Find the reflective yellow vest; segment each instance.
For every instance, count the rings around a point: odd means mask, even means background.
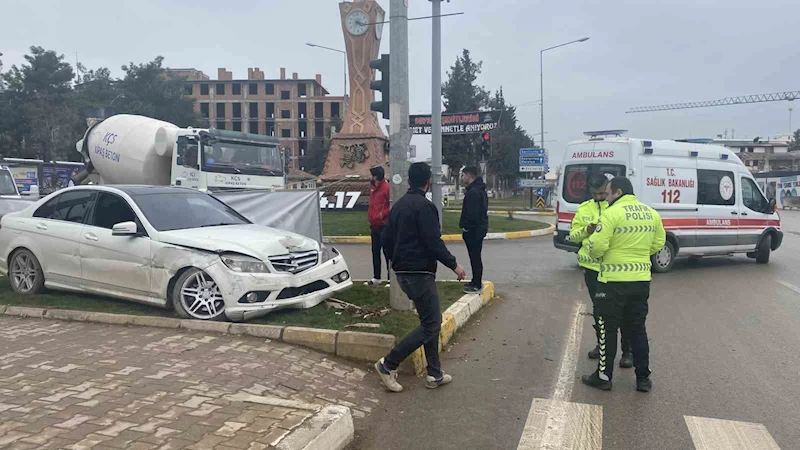
[[[608,206],[606,201],[597,202],[594,200],[589,200],[580,204],[571,223],[569,238],[570,241],[581,245],[578,254],[578,262],[580,266],[599,273],[600,267],[599,260],[591,257],[588,251],[588,238],[590,234],[587,229],[588,225],[593,224],[598,224],[601,216]]]
[[[595,232],[587,239],[589,256],[600,260],[599,282],[634,282],[651,280],[651,256],[664,248],[666,235],[660,216],[654,209],[638,201],[634,195],[629,194],[621,197],[611,204],[603,214]]]

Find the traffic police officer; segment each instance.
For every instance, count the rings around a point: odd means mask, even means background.
[[[634,363],[637,380],[636,389],[641,392],[649,392],[652,387],[649,366],[649,347],[645,324],[648,308],[651,274],[650,257],[662,249],[665,243],[665,233],[660,215],[654,210],[636,199],[631,181],[623,177],[616,177],[609,182],[607,188],[607,198],[609,205],[591,236],[587,239],[589,256],[600,260],[597,290],[595,296],[595,308],[598,323],[600,356],[597,371],[582,378],[584,384],[604,390],[612,389],[613,362],[616,355],[617,329],[622,326],[631,337]]]
[[[584,270],[586,286],[593,304],[597,285],[597,279],[600,268],[600,261],[590,256],[588,250],[588,237],[594,232],[602,214],[608,206],[606,199],[608,178],[602,174],[592,174],[587,182],[592,199],[580,204],[572,221],[570,230],[569,241],[582,245],[578,253],[578,263]],[[631,344],[626,330],[622,329],[622,356],[619,367],[626,368],[633,368],[633,358],[631,352]],[[595,347],[588,355],[590,359],[599,359],[600,355],[599,343]],[[594,327],[599,342],[599,329],[597,323],[596,307],[593,313],[595,322]]]

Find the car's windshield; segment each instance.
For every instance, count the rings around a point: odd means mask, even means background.
[[[234,210],[210,195],[198,192],[176,192],[174,193],[162,193],[146,194],[133,196],[134,201],[140,208],[151,225],[159,231],[165,231],[215,226],[244,224],[251,223]]]
[[[0,195],[17,195],[18,193],[11,174],[7,171],[0,171]]]
[[[282,175],[282,161],[278,146],[268,146],[226,141],[219,141],[211,145],[203,145],[203,169],[210,172],[216,171],[230,173],[268,173],[278,176]]]

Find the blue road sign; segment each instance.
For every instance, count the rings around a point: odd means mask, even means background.
[[[545,149],[541,148],[524,148],[520,149],[520,156],[541,156],[546,154],[546,153]]]
[[[519,165],[542,165],[547,163],[547,156],[529,156],[521,155],[519,158]]]
[[[546,188],[542,187],[540,187],[536,189],[536,195],[540,197],[544,197],[545,195]]]

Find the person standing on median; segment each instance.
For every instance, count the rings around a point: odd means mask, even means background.
[[[578,264],[584,269],[585,283],[593,305],[598,282],[598,273],[600,269],[600,261],[590,256],[588,246],[589,242],[588,238],[593,234],[608,204],[606,200],[608,179],[604,174],[594,174],[589,177],[588,184],[591,199],[580,204],[572,221],[569,236],[571,242],[581,245],[578,254]],[[626,330],[622,328],[622,357],[619,364],[621,368],[633,368],[633,361],[630,338]],[[589,359],[599,359],[600,355],[598,318],[597,317],[597,308],[593,307],[594,324],[597,340],[596,347],[588,353]]]
[[[365,285],[372,286],[380,285],[382,268],[381,255],[382,244],[381,241],[381,234],[387,223],[390,210],[390,187],[388,183],[385,179],[385,172],[383,167],[377,166],[370,169],[371,177],[371,186],[368,211],[368,219],[371,231],[372,258],[373,266],[373,278],[365,283]],[[389,263],[387,257],[387,280],[389,280]],[[384,255],[386,255],[386,251],[384,247]],[[391,286],[387,282],[387,288]]]
[[[467,248],[470,260],[472,272],[472,280],[464,287],[464,294],[481,293],[483,288],[482,277],[483,273],[482,252],[483,241],[488,232],[488,198],[485,184],[477,167],[473,166],[468,166],[463,169],[461,177],[463,183],[466,187],[466,192],[463,202],[459,225],[463,232],[462,236]]]
[[[648,311],[651,277],[651,256],[661,250],[665,244],[666,236],[660,215],[654,210],[636,199],[631,181],[623,177],[617,177],[608,182],[607,197],[609,205],[588,241],[589,256],[601,260],[595,302],[599,333],[600,356],[597,371],[582,377],[582,383],[603,390],[612,390],[613,361],[616,355],[617,329],[621,327],[631,335],[637,392],[649,392],[652,388],[649,366],[649,346],[645,323]]]
[[[447,248],[442,239],[437,207],[425,197],[431,185],[431,169],[428,164],[419,162],[411,165],[408,171],[409,191],[392,206],[387,224],[382,235],[383,246],[402,290],[414,303],[421,325],[403,338],[386,356],[375,363],[375,368],[381,379],[390,391],[400,392],[404,389],[397,381],[397,370],[401,363],[417,349],[423,346],[427,363],[426,387],[432,389],[452,382],[452,377],[442,372],[439,356],[439,340],[442,318],[440,302],[436,282],[437,260],[455,272],[459,281],[465,278],[464,270]]]

